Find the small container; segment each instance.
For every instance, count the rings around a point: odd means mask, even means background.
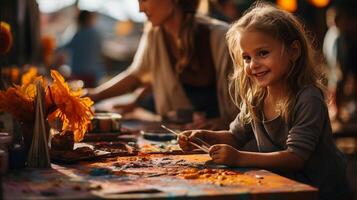
[[[119,131],[121,130],[122,116],[122,115],[114,113],[111,113],[112,125],[112,131]]]
[[[121,123],[122,117],[120,114],[112,113],[95,113],[95,115],[92,120],[91,122],[92,126],[92,128],[90,131],[90,132],[95,133],[105,133],[116,132],[120,132],[121,127]]]

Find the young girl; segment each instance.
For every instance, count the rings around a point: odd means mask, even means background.
[[[194,130],[182,132],[179,138],[179,143],[182,149],[187,151],[195,148],[188,143],[196,138],[204,140],[212,145],[209,150],[209,154],[215,163],[241,167],[253,167],[269,169],[294,179],[314,186],[319,188],[321,199],[340,199],[347,189],[345,175],[346,163],[341,153],[336,147],[332,139],[331,127],[323,93],[323,87],[321,83],[321,73],[319,73],[313,60],[313,52],[307,37],[303,30],[303,26],[292,14],[263,3],[256,5],[239,20],[232,25],[227,34],[228,47],[235,64],[235,71],[232,78],[232,98],[241,111],[231,124],[229,131],[218,131]],[[256,144],[256,148],[248,148],[249,152],[239,150],[253,139]]]

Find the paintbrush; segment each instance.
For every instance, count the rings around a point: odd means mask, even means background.
[[[194,140],[196,140],[202,144],[207,148],[210,148],[211,145],[201,139],[197,137],[193,137]],[[161,125],[161,127],[172,133],[173,133],[178,136],[181,135],[175,131],[171,129],[166,127],[167,126]]]
[[[189,141],[189,143],[198,148],[207,153],[209,153],[209,147],[211,146],[202,140],[196,137],[194,137],[194,139],[200,142],[201,144],[202,142],[202,146],[199,145],[191,141]],[[166,127],[167,126],[161,125],[161,127],[170,132],[178,136],[180,135],[182,135],[177,132],[171,129]],[[187,137],[186,135],[185,137]]]

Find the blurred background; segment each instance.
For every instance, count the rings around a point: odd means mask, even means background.
[[[77,17],[80,10],[86,10],[91,12],[95,15],[96,21],[94,25],[96,29],[100,34],[102,63],[106,75],[102,78],[107,78],[125,69],[130,63],[136,50],[146,17],[145,15],[139,12],[138,1],[132,0],[64,0],[60,1],[54,0],[1,0],[1,20],[5,21],[10,24],[14,35],[14,44],[11,50],[7,56],[2,58],[2,65],[12,65],[21,66],[25,64],[33,64],[37,66],[48,65],[43,67],[57,68],[65,64],[67,68],[63,66],[63,70],[70,70],[72,66],[70,60],[71,53],[66,52],[66,55],[59,53],[71,40],[78,29]],[[301,17],[316,36],[317,47],[321,48],[327,28],[325,17],[327,9],[332,2],[328,0],[277,0],[272,2],[287,10],[295,13]],[[231,22],[239,18],[243,13],[254,1],[250,0],[202,0],[199,13],[213,16],[218,19]],[[70,75],[70,71],[64,71],[66,75]]]
[[[48,74],[50,69],[58,69],[68,80],[80,80],[77,86],[93,87],[123,71],[129,66],[136,51],[146,18],[144,14],[139,12],[138,1],[133,0],[0,0],[0,21],[5,21],[10,25],[13,38],[13,45],[7,54],[0,54],[1,80],[1,88],[5,88],[9,81],[16,82],[18,76],[30,66],[35,66],[44,74]],[[295,14],[303,21],[313,37],[313,41],[317,51],[316,59],[320,61],[326,73],[326,84],[330,93],[330,100],[329,109],[334,131],[334,135],[339,148],[345,152],[348,158],[349,164],[348,172],[352,187],[357,191],[357,141],[357,62],[354,56],[357,56],[357,2],[353,0],[270,0],[281,8]],[[230,23],[238,19],[254,1],[250,0],[201,0],[199,14],[208,15]],[[82,26],[90,27],[92,32],[80,33],[78,28]],[[84,37],[90,37],[90,44],[82,41]],[[86,66],[86,68],[76,67],[77,65]]]

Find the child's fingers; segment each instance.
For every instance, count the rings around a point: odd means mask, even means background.
[[[181,144],[185,144],[187,146],[188,141],[188,137],[184,135],[180,134],[178,137],[178,143]]]
[[[212,161],[217,164],[224,164],[223,160],[222,159],[219,155],[212,157]]]
[[[178,140],[181,141],[187,141],[187,139],[188,139],[186,135],[181,134],[179,135],[178,136]]]
[[[213,159],[211,160],[215,160],[219,158],[220,157],[218,153],[213,153],[211,155],[210,153],[210,157]]]
[[[189,137],[188,137],[190,141],[193,141],[194,143],[195,139],[193,138],[198,138],[202,139],[204,134],[204,132],[200,130],[196,130],[192,131]]]
[[[220,146],[218,145],[212,145],[209,149],[209,154],[212,158],[213,155],[218,155],[219,154]]]
[[[189,144],[189,142],[187,137],[183,135],[180,135],[178,141],[180,148],[184,151],[191,151],[193,148],[193,146]]]
[[[221,148],[219,144],[215,144],[217,145],[213,145],[209,148],[209,152],[213,152],[212,153],[217,151]]]
[[[185,130],[187,131],[180,132],[180,135],[188,137],[192,134],[192,130]]]

